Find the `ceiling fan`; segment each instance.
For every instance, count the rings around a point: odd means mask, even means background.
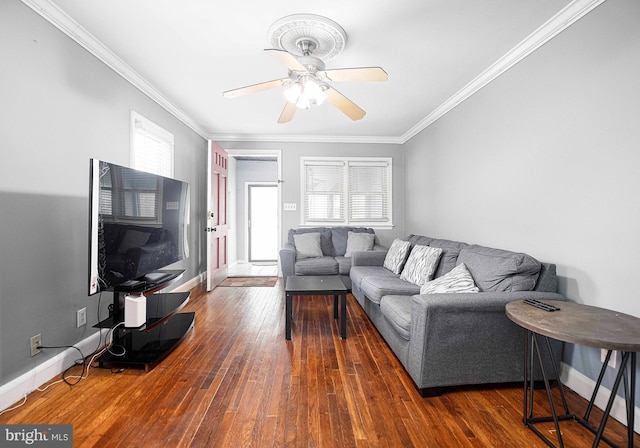
[[[288,76],[223,92],[224,97],[231,98],[279,87],[284,87],[287,101],[277,123],[285,123],[290,121],[298,108],[307,109],[316,105],[320,105],[326,100],[352,120],[360,120],[365,116],[366,112],[334,88],[330,83],[348,81],[363,82],[379,82],[388,80],[387,73],[380,67],[343,68],[327,70],[323,58],[327,59],[340,53],[346,42],[346,35],[340,26],[324,17],[305,14],[299,14],[281,19],[272,26],[272,42],[284,49],[273,48],[264,50],[288,68]]]

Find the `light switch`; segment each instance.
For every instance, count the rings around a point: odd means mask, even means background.
[[[295,211],[296,209],[296,203],[284,203],[284,210],[287,211]]]

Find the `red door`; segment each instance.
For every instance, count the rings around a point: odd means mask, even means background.
[[[210,291],[227,277],[228,265],[227,236],[228,232],[227,225],[227,200],[228,170],[227,166],[228,156],[225,150],[213,141],[209,141],[209,176],[207,226],[207,290]]]

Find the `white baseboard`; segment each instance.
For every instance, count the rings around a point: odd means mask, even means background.
[[[79,356],[77,349],[70,348],[43,362],[24,374],[7,383],[0,386],[0,411],[8,408],[21,400],[30,393],[59,375],[75,363]],[[101,332],[97,332],[73,345],[80,349],[85,355],[94,352],[97,348]],[[206,274],[202,273],[183,284],[170,290],[174,292],[184,292],[188,291],[202,283],[204,277],[206,280]]]
[[[592,380],[575,369],[563,363],[561,364],[561,382],[587,400],[590,400],[596,383]],[[610,416],[614,418],[623,424],[627,426],[626,409],[625,399],[616,395],[611,411]],[[605,410],[611,391],[601,385],[598,395],[596,397],[595,404],[600,410]],[[635,407],[634,431],[640,434],[640,408]]]
[[[68,368],[73,365],[80,356],[77,350],[70,348],[45,361],[26,373],[5,384],[0,387],[0,410],[3,410],[20,401],[27,395],[63,372]],[[101,332],[97,332],[75,344],[82,352],[87,354],[92,353],[98,346],[99,338]]]

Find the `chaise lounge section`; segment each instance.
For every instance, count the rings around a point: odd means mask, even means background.
[[[404,280],[401,273],[395,273],[383,266],[386,262],[378,259],[354,257],[350,272],[352,293],[402,364],[423,396],[439,395],[448,386],[519,382],[523,380],[524,330],[506,318],[505,305],[511,301],[531,298],[541,300],[567,300],[557,292],[556,265],[540,262],[525,254],[418,235],[411,235],[405,239],[413,252],[417,245],[440,249],[440,257],[433,275],[434,290],[441,291],[434,283],[440,283],[455,270],[467,270],[477,292],[447,293],[420,293],[424,286]],[[555,359],[559,366],[563,344],[556,340],[552,345]],[[545,365],[550,365],[550,359],[544,359]],[[536,380],[542,379],[539,371]]]

